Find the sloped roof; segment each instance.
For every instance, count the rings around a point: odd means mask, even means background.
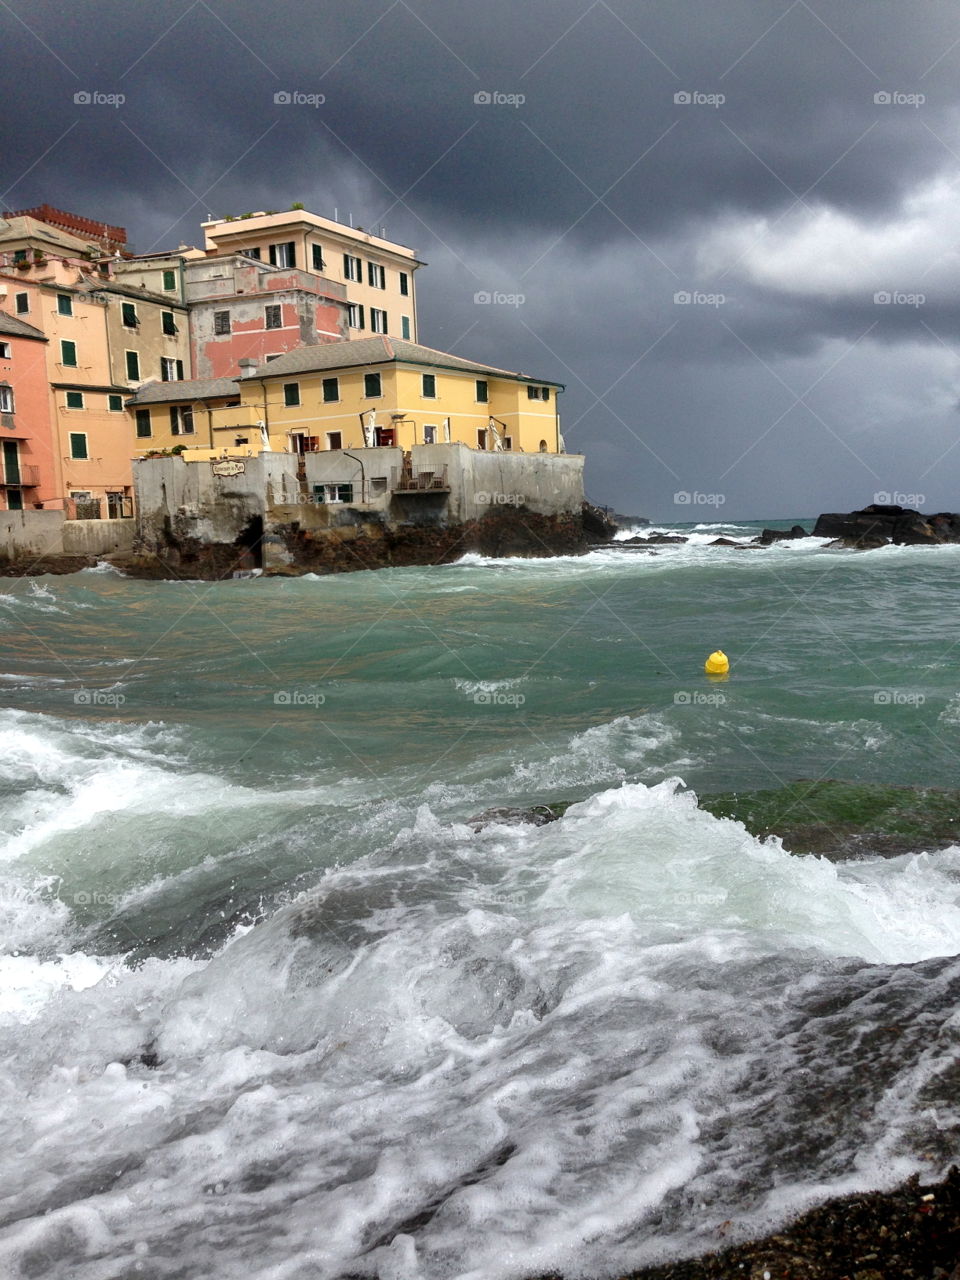
[[[166,402],[193,401],[239,395],[237,378],[220,378],[218,379],[170,381],[152,381],[140,387],[136,393],[126,400],[126,404],[134,406]]]
[[[559,386],[564,385],[548,379],[539,378],[473,361],[407,341],[380,335],[369,338],[299,347],[259,366],[254,376],[259,378],[387,363],[410,363],[430,368],[487,374],[532,383]]]
[[[100,246],[92,239],[88,240],[29,216],[15,216],[8,219],[0,218],[0,247],[5,243],[25,239],[41,239],[69,254],[82,253],[93,247],[99,250]]]
[[[15,316],[0,310],[0,333],[10,335],[47,341],[46,336],[38,329]]]

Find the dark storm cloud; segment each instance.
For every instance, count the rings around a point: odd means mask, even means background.
[[[48,202],[127,225],[138,250],[197,241],[202,217],[304,203],[414,244],[431,265],[420,280],[424,340],[566,380],[570,446],[586,450],[593,494],[668,517],[678,475],[724,485],[728,513],[792,514],[819,506],[826,480],[852,503],[871,498],[876,476],[922,471],[909,438],[911,394],[932,377],[944,393],[918,409],[934,451],[955,431],[952,345],[960,331],[949,194],[935,188],[956,178],[960,18],[949,3],[704,3],[556,0],[283,2],[81,3],[14,0],[0,15],[8,60],[25,70],[5,114],[4,207]],[[781,420],[785,383],[800,391],[844,351],[865,377],[878,364],[905,389],[877,401],[865,446],[852,383],[817,409],[829,430],[801,405]],[[515,309],[476,306],[475,292],[498,288],[525,298]],[[126,96],[119,108],[73,102],[84,89]],[[278,90],[325,96],[321,106],[277,104]],[[793,461],[767,479],[776,438]],[[522,105],[474,101],[480,92],[523,96]],[[924,296],[922,305],[876,302],[883,293]],[[675,301],[682,294],[724,297],[721,304]],[[819,455],[811,461],[808,431],[818,432]],[[958,474],[948,468],[937,473],[946,490]],[[838,387],[833,371],[818,385]]]

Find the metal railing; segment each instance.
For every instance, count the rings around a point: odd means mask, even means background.
[[[416,493],[444,491],[449,488],[447,480],[447,467],[445,465],[438,467],[413,467],[391,468],[391,489],[398,493]]]

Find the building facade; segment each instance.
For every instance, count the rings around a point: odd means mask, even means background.
[[[57,499],[61,491],[59,461],[52,427],[45,351],[48,341],[40,329],[0,310],[0,504],[4,510],[14,511],[41,508]]]

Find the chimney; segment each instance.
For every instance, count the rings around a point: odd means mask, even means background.
[[[257,361],[249,357],[244,357],[239,360],[240,375],[242,379],[249,378],[254,375],[257,367]]]

